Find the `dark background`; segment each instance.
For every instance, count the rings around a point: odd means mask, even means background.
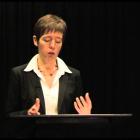
[[[124,1],[113,2],[109,1],[106,2],[102,1],[92,2],[88,1],[84,2],[56,1],[33,1],[35,2],[27,1],[1,1],[0,6],[0,75],[1,80],[0,89],[1,89],[0,104],[1,111],[0,116],[0,129],[2,127],[1,136],[5,135],[3,128],[5,121],[5,113],[4,106],[7,94],[8,81],[10,69],[15,66],[20,65],[29,61],[33,55],[37,53],[36,47],[33,46],[32,37],[32,29],[34,24],[38,18],[48,13],[55,14],[62,17],[66,21],[68,28],[65,41],[63,45],[63,49],[59,57],[61,57],[67,64],[76,68],[81,71],[82,78],[85,92],[88,91],[92,99],[93,105],[93,113],[133,113],[135,118],[139,111],[139,107],[137,106],[138,92],[136,89],[136,66],[138,58],[137,48],[139,47],[138,42],[139,31],[140,3],[133,1],[122,2]],[[138,136],[136,126],[132,132],[134,136]],[[139,124],[135,120],[134,124]]]

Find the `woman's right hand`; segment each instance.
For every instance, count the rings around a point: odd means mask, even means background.
[[[27,111],[27,115],[40,115],[39,108],[40,110],[40,99],[38,98],[36,98],[35,104]]]

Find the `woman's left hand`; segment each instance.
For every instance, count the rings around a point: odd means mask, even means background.
[[[85,94],[85,98],[82,96],[78,97],[80,98],[76,97],[76,101],[74,102],[74,106],[77,112],[82,115],[91,114],[92,104],[91,100],[89,96],[89,93],[87,93]]]

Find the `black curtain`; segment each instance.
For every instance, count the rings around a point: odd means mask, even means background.
[[[91,1],[83,2],[47,1],[33,1],[35,2],[27,1],[6,1],[8,2],[0,1],[0,48],[1,56],[0,54],[1,65],[0,69],[1,75],[1,95],[0,99],[1,115],[1,124],[3,124],[4,116],[4,108],[7,92],[7,87],[10,69],[15,66],[28,62],[37,51],[32,42],[32,32],[33,26],[37,19],[42,16],[49,13],[56,14],[64,19],[67,23],[68,29],[62,51],[60,57],[69,65],[79,69],[81,73],[85,92],[89,92],[93,103],[93,113],[134,113],[138,111],[136,107],[137,95],[135,77],[137,54],[136,47],[137,49],[139,37],[138,26],[140,10],[140,3],[135,1],[121,2],[122,1],[116,2],[89,2]]]

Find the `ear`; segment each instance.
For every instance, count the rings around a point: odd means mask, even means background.
[[[33,37],[33,42],[35,46],[38,46],[37,39],[37,38],[34,34]]]

